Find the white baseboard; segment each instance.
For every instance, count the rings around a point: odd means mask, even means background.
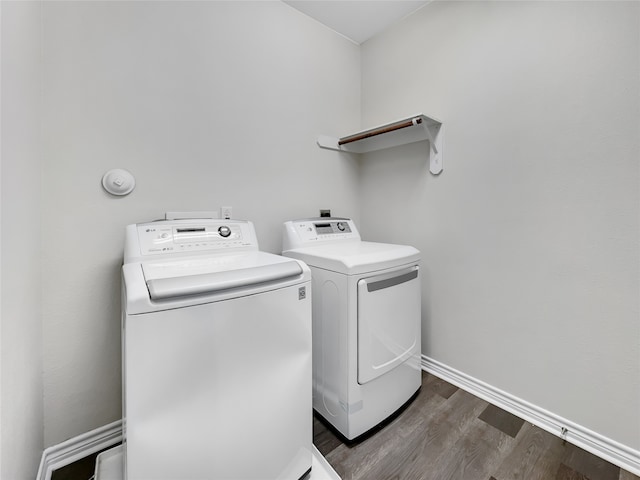
[[[51,480],[53,471],[61,468],[85,457],[116,444],[122,441],[122,421],[119,420],[115,422],[78,436],[61,443],[45,449],[42,456],[36,480]]]
[[[636,475],[640,475],[640,452],[590,430],[483,382],[424,355],[422,355],[422,366],[424,370],[432,374],[529,422],[567,441]]]

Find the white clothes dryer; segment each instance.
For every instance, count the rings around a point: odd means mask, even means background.
[[[122,350],[123,354],[124,477],[129,480],[248,479],[300,479],[310,471],[312,458],[311,294],[309,269],[303,262],[259,251],[253,224],[246,221],[206,219],[160,221],[127,226],[123,273]]]
[[[360,436],[390,416],[411,398],[421,386],[421,321],[420,252],[411,246],[397,245],[362,241],[353,220],[344,218],[318,218],[285,222],[283,234],[283,255],[304,261],[311,268],[313,292],[313,408],[349,440]]]

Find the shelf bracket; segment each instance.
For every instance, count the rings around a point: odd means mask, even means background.
[[[442,123],[438,125],[424,125],[424,129],[430,146],[429,157],[429,169],[432,174],[437,175],[441,173],[443,169],[442,147],[443,141],[443,128]]]

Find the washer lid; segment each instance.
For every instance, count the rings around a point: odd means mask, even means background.
[[[141,264],[144,277],[151,299],[155,300],[209,293],[295,277],[303,273],[299,263],[293,260],[264,252],[257,251],[248,253],[194,257],[184,257],[179,259],[145,262]]]
[[[350,275],[365,273],[417,262],[420,260],[420,252],[415,248],[410,246],[360,241],[333,244],[319,245],[303,248],[299,248],[287,251],[285,255],[299,259],[312,266]]]

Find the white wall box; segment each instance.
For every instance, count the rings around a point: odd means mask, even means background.
[[[340,138],[325,136],[319,136],[317,142],[320,147],[330,149],[354,153],[364,153],[416,142],[427,140],[430,147],[429,152],[430,172],[436,175],[443,171],[443,156],[442,152],[443,134],[442,122],[422,114],[418,114]]]

